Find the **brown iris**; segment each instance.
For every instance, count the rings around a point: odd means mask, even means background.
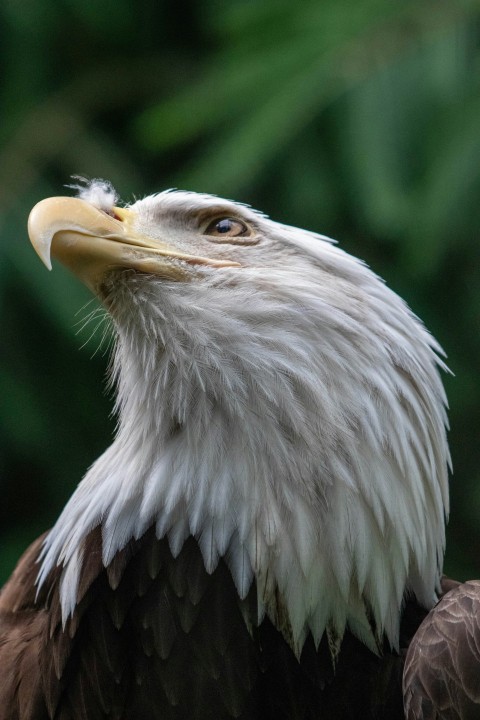
[[[251,230],[246,223],[241,220],[233,218],[226,217],[212,221],[206,229],[204,234],[215,237],[228,239],[230,238],[249,236],[251,234]]]

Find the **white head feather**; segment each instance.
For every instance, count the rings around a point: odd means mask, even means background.
[[[104,564],[132,537],[139,537],[154,523],[159,537],[167,537],[175,556],[188,535],[197,537],[208,573],[213,571],[220,557],[225,557],[242,598],[255,578],[258,589],[258,620],[266,613],[276,622],[279,596],[289,616],[288,639],[298,653],[309,630],[318,644],[326,629],[340,638],[347,627],[374,651],[383,637],[398,648],[399,623],[404,596],[413,595],[426,607],[434,605],[442,563],[448,507],[445,394],[438,374],[440,347],[402,300],[362,263],[338,249],[327,238],[273,222],[247,208],[209,196],[168,191],[134,203],[139,228],[153,237],[173,233],[179,246],[190,241],[192,220],[213,206],[255,225],[260,241],[257,246],[219,246],[216,250],[241,263],[241,268],[197,268],[191,282],[176,282],[127,271],[112,274],[104,289],[118,335],[112,368],[118,388],[119,431],[111,447],[93,464],[47,538],[39,582],[57,562],[65,565],[61,598],[65,620],[75,607],[83,538],[96,526],[102,523]]]

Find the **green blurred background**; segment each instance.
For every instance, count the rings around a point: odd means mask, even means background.
[[[0,393],[0,581],[4,580],[27,543],[51,524],[89,465],[107,446],[114,430],[109,393],[103,389],[109,349],[95,314],[85,328],[83,320],[97,306],[83,287],[58,264],[49,275],[27,242],[26,223],[30,207],[45,196],[63,194],[72,174],[111,179],[125,201],[169,187],[211,192],[252,204],[276,219],[337,237],[344,249],[365,259],[420,315],[445,348],[454,377],[444,377],[451,404],[451,443],[454,465],[446,570],[457,578],[480,576],[480,92],[480,3],[467,1],[293,0],[189,0],[7,0],[0,5],[0,282],[1,306]]]

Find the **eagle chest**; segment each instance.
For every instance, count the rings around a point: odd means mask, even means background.
[[[76,608],[63,630],[59,598],[60,571],[55,571],[43,588],[37,602],[46,604],[48,611],[40,663],[47,718],[62,720],[89,720],[93,718],[185,720],[191,718],[218,720],[234,718],[249,720],[333,717],[354,718],[362,707],[361,717],[402,718],[400,686],[402,659],[393,655],[377,658],[349,633],[345,636],[337,668],[333,671],[326,641],[316,650],[310,636],[307,640],[301,658],[297,659],[282,636],[267,618],[256,625],[257,600],[254,584],[245,600],[240,600],[227,565],[222,560],[211,575],[207,573],[196,541],[189,537],[177,558],[172,557],[167,540],[158,540],[152,528],[139,540],[131,540],[105,570],[101,560],[101,532],[96,528],[86,540]],[[32,720],[43,716],[32,713]]]

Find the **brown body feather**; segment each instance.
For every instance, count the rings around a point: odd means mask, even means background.
[[[407,720],[479,720],[480,711],[480,580],[460,584],[448,580],[443,589],[447,592],[438,604],[428,615],[421,625],[409,650],[406,661],[404,678],[405,712]]]
[[[87,538],[77,608],[63,629],[59,600],[60,569],[56,569],[35,598],[36,562],[43,538],[39,538],[24,555],[0,597],[0,720],[91,720],[106,718],[121,720],[149,719],[182,720],[189,718],[218,720],[234,718],[272,720],[300,718],[304,720],[316,718],[393,720],[403,718],[401,687],[403,656],[387,652],[378,658],[349,633],[345,636],[335,671],[332,666],[325,637],[317,652],[310,636],[298,661],[283,637],[267,619],[255,627],[256,597],[254,585],[244,602],[240,600],[228,569],[222,561],[212,575],[206,573],[197,543],[190,537],[175,560],[166,541],[157,540],[152,529],[139,541],[132,540],[105,570],[101,561],[101,534],[98,528]],[[403,623],[403,643],[405,647],[425,613],[414,606],[407,606]]]

